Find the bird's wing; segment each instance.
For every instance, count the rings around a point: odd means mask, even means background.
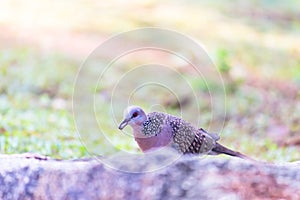
[[[200,146],[197,148],[197,152],[194,153],[205,154],[206,154],[210,152],[216,145],[216,142],[219,138],[220,137],[216,134],[212,134],[205,131],[201,128],[202,129],[198,129],[195,135],[195,139],[194,142],[195,146]],[[192,146],[191,148],[193,149]]]
[[[198,130],[207,134],[212,137],[215,141],[218,141],[220,138],[219,134],[215,133],[210,133],[205,130],[202,128],[201,128]]]
[[[204,130],[202,129],[197,129],[191,124],[187,122],[180,118],[174,116],[170,116],[168,119],[168,123],[171,129],[172,129],[173,137],[173,147],[174,147],[178,150],[183,153],[187,153],[200,154],[208,153],[215,147],[216,143],[216,139]]]

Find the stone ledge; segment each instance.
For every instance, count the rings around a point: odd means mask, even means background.
[[[210,157],[205,157],[205,159],[199,159],[199,157],[182,157],[172,164],[159,170],[154,171],[147,173],[130,173],[115,170],[103,164],[98,159],[93,159],[66,161],[59,160],[31,158],[27,156],[23,157],[19,155],[12,155],[10,156],[0,156],[0,199],[91,199],[218,199],[222,198],[229,199],[300,199],[300,174],[299,163],[276,164],[266,164],[249,162],[241,159]],[[165,157],[153,158],[140,162],[141,159],[126,162],[118,157],[113,158],[129,168],[134,164],[136,169],[143,168],[148,165],[153,165],[153,162],[158,162]]]

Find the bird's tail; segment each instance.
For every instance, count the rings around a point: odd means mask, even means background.
[[[212,153],[215,154],[226,154],[231,156],[238,157],[244,159],[255,161],[255,160],[239,152],[231,150],[228,148],[218,143],[216,143],[216,146],[212,149]]]

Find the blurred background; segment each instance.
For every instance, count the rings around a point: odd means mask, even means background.
[[[57,158],[76,158],[90,156],[77,137],[72,111],[72,98],[73,86],[78,69],[83,62],[96,47],[111,36],[122,32],[144,27],[159,27],[174,30],[185,34],[202,43],[221,74],[225,85],[226,97],[226,121],[221,117],[214,122],[224,124],[221,134],[221,143],[255,158],[270,161],[293,161],[300,160],[300,1],[294,0],[281,1],[277,0],[249,1],[236,0],[210,1],[173,1],[163,0],[128,1],[114,0],[105,2],[93,0],[66,0],[53,2],[49,0],[38,1],[34,0],[1,0],[0,6],[0,153],[5,154],[28,152],[38,153]],[[173,60],[165,56],[156,56],[155,59],[170,60],[169,64],[179,68],[181,72],[191,81],[196,92],[201,98],[200,106],[201,114],[201,125],[204,129],[210,125],[210,96],[202,81],[178,60]],[[121,138],[118,129],[99,113],[104,128],[117,148],[138,152],[138,148],[132,138]],[[162,97],[161,102],[171,114],[179,109],[177,103]],[[109,153],[104,140],[94,142],[104,154]],[[223,91],[212,79],[207,78],[209,88],[215,91]],[[139,63],[145,57],[136,55],[130,62]],[[97,92],[103,97],[110,88],[102,87]],[[188,94],[182,98],[182,104],[189,104],[189,98]],[[103,108],[107,108],[110,102],[102,98]]]

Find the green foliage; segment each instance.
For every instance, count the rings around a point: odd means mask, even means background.
[[[219,48],[216,54],[216,63],[219,70],[224,81],[226,93],[232,93],[236,92],[238,88],[241,83],[241,80],[233,78],[230,72],[231,72],[232,67],[230,63],[230,55],[228,51],[228,50],[221,48],[220,50]]]
[[[225,49],[219,49],[217,53],[217,65],[221,73],[226,74],[228,74],[231,68],[230,64],[229,63],[229,54],[227,50]]]
[[[2,50],[0,52],[1,73],[0,93],[0,153],[12,153],[33,152],[60,158],[84,157],[88,155],[77,138],[70,109],[72,89],[72,76],[76,73],[73,63],[57,55],[52,55],[48,57],[43,57],[26,48]]]

